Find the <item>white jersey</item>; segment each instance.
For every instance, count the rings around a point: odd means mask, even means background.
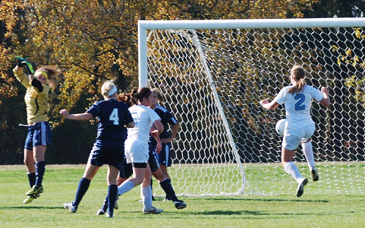
[[[149,108],[143,105],[134,105],[129,108],[129,109],[135,124],[135,128],[128,128],[128,139],[133,138],[144,140],[148,143],[150,132],[150,130],[152,126],[155,121],[160,119],[160,118],[156,112]]]
[[[309,85],[305,85],[302,91],[292,94],[287,91],[294,86],[287,86],[283,88],[275,98],[274,101],[280,104],[284,103],[286,112],[287,125],[287,129],[295,129],[303,127],[314,123],[311,117],[310,112],[311,107],[312,99],[319,101],[323,99],[323,93],[317,89]]]

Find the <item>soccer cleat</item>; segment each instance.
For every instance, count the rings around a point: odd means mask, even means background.
[[[319,176],[316,170],[311,170],[312,178],[313,181],[318,181],[319,180]]]
[[[102,209],[101,209],[95,214],[98,215],[104,215],[105,213],[106,212]]]
[[[162,209],[158,209],[158,208],[153,207],[149,209],[143,209],[143,213],[146,214],[159,214],[163,212],[163,211]]]
[[[28,204],[32,202],[33,200],[37,198],[37,196],[35,195],[30,195],[32,196],[28,196],[23,202],[24,204]]]
[[[298,184],[297,191],[296,190],[296,195],[297,197],[301,197],[304,191],[304,187],[308,182],[307,178],[303,178]]]
[[[34,196],[32,197],[36,196],[39,197],[39,194],[42,193],[43,193],[43,188],[42,186],[38,186],[34,185],[31,190],[30,190],[25,194],[28,196]]]
[[[73,203],[64,203],[64,208],[69,210],[70,212],[75,213],[76,213],[77,209],[77,206],[73,206]]]
[[[175,204],[176,209],[183,209],[187,207],[185,206],[187,206],[185,202],[181,200],[177,200],[179,201],[174,201],[174,206]]]
[[[108,212],[106,213],[106,217],[110,218],[114,218],[113,214]]]

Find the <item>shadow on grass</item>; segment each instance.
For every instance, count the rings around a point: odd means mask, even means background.
[[[213,211],[194,212],[190,214],[201,215],[206,215],[204,216],[213,215],[245,215],[266,216],[296,216],[300,215],[307,216],[313,215],[318,216],[323,216],[332,215],[335,213],[331,212],[274,212],[256,211],[242,210],[236,211],[226,210],[228,211],[218,210],[211,210]],[[355,213],[357,212],[351,211],[344,211],[336,214],[350,214]]]
[[[53,209],[51,210],[65,209],[62,207],[58,207],[60,206],[55,207],[47,206],[8,206],[10,207],[2,206],[4,207],[0,207],[1,210],[18,209],[16,210],[21,209]]]
[[[208,197],[203,200],[221,201],[249,201],[268,202],[308,202],[315,202],[328,203],[329,201],[330,200],[326,200],[316,199],[317,200],[309,199],[277,199],[273,198],[269,199],[255,198],[254,199],[250,198],[218,198]],[[194,200],[194,198],[189,198],[189,200]],[[200,198],[199,200],[201,200]]]

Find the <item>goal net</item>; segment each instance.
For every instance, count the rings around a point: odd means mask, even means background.
[[[310,180],[306,188],[306,194],[365,194],[365,116],[364,112],[365,100],[365,18],[332,19],[228,20],[196,21],[139,21],[139,85],[159,88],[166,101],[162,105],[172,112],[180,122],[178,137],[173,141],[172,150],[173,164],[169,171],[176,193],[180,195],[203,196],[251,194],[295,194],[297,183],[282,169],[280,155],[282,138],[275,132],[275,125],[278,120],[285,118],[285,111],[282,105],[274,111],[267,111],[260,107],[259,100],[266,98],[273,99],[283,86],[289,85],[289,70],[295,63],[305,67],[307,84],[319,88],[323,86],[329,88],[332,106],[324,109],[315,101],[312,106],[312,116],[317,128],[312,140],[316,165],[320,178],[318,182],[312,182],[310,173],[300,145],[295,154],[294,159],[302,175]],[[155,194],[163,195],[162,189],[154,187]]]

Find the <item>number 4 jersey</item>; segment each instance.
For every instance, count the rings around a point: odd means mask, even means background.
[[[300,128],[308,125],[313,123],[310,113],[312,99],[319,101],[323,99],[323,93],[317,89],[309,85],[305,85],[302,91],[297,93],[292,94],[287,91],[294,86],[287,86],[282,89],[275,98],[274,101],[280,104],[284,103],[286,112],[286,118],[288,122],[288,128]]]
[[[126,137],[126,129],[124,125],[129,124],[127,123],[133,122],[133,119],[127,105],[114,99],[109,99],[107,100],[99,101],[92,105],[87,112],[91,114],[95,117],[98,117],[98,122],[99,120],[98,126],[97,139],[113,139],[125,141]]]

